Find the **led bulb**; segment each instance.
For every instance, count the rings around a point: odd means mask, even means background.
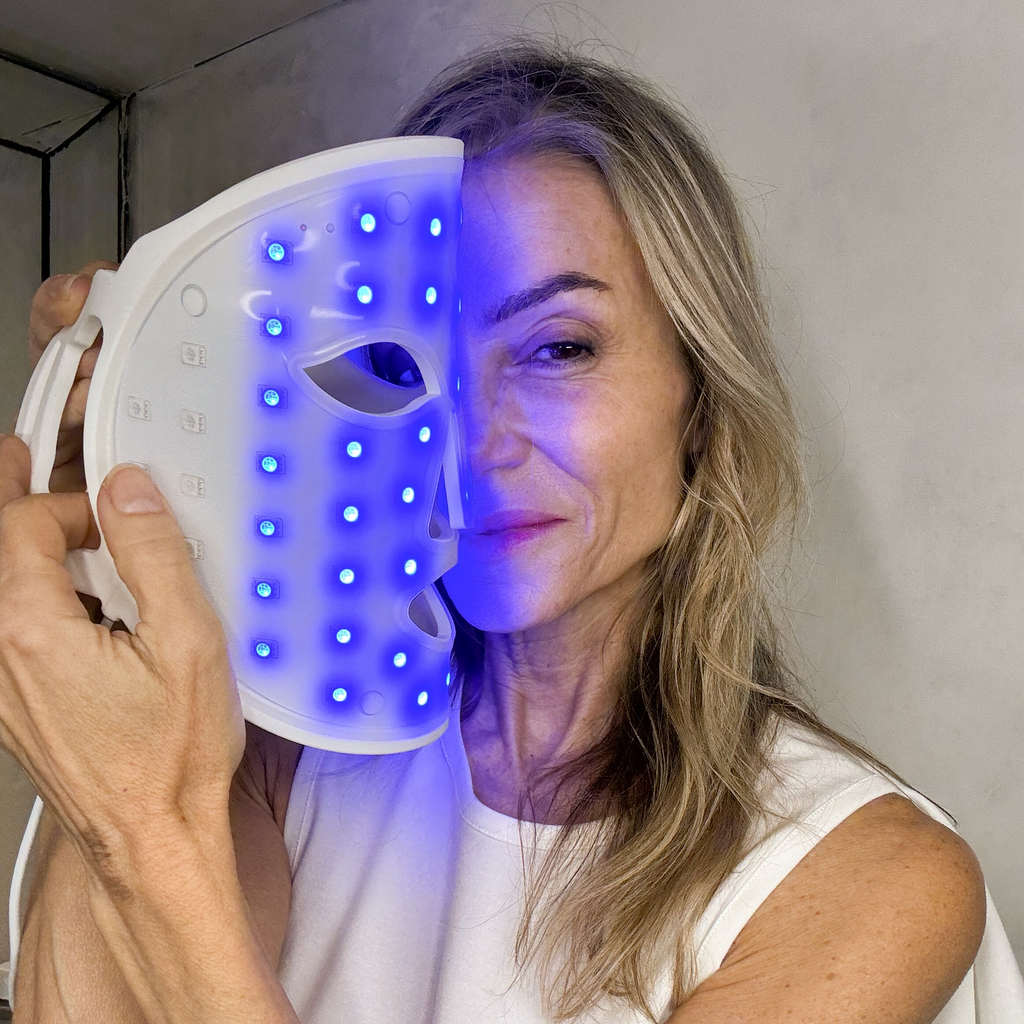
[[[284,246],[277,242],[273,242],[268,247],[267,254],[272,261],[279,262],[285,258],[286,252]]]
[[[275,473],[279,465],[277,459],[272,456],[265,456],[261,462],[262,469],[268,473]]]
[[[437,237],[441,231],[441,221],[437,218],[433,218],[430,223],[430,231],[433,236]]]
[[[428,699],[428,695],[426,691],[422,691],[417,697],[417,701],[420,706],[425,705]]]
[[[360,443],[356,441],[353,441],[348,443],[346,450],[349,457],[358,458],[362,453],[362,447]]]
[[[404,563],[404,570],[406,574],[411,575],[415,574],[417,567],[416,560],[410,559]]]
[[[263,401],[267,406],[274,407],[278,405],[280,401],[280,394],[275,389],[268,389],[263,392]]]
[[[372,301],[373,295],[372,289],[366,285],[362,285],[357,290],[357,297],[360,303],[367,304]]]
[[[451,678],[451,674],[449,673],[448,672],[446,679],[446,686],[450,687]]]
[[[264,536],[271,537],[275,532],[276,528],[274,523],[269,520],[262,520],[259,524],[260,531]]]
[[[376,218],[370,213],[364,213],[360,219],[360,225],[363,230],[368,233],[374,231],[376,224]]]
[[[351,584],[354,579],[354,574],[352,570],[348,569],[342,569],[339,574],[339,580],[344,584]]]
[[[394,655],[393,662],[395,666],[400,668],[405,666],[407,662],[406,654],[402,652],[399,652]]]
[[[343,514],[346,521],[353,522],[357,520],[359,514],[358,509],[354,506],[349,506],[344,509]]]
[[[347,629],[339,629],[336,634],[336,638],[339,643],[348,643],[351,639],[352,633]]]
[[[414,499],[414,489],[411,487],[406,487],[402,492],[402,498],[403,502],[407,503],[411,503]]]
[[[272,593],[272,588],[270,584],[266,582],[260,582],[256,588],[257,594],[262,598],[269,598]]]
[[[256,644],[255,650],[258,656],[262,658],[265,658],[269,656],[271,652],[270,646],[266,642],[261,642]]]
[[[429,287],[426,291],[425,296],[427,303],[432,305],[436,303],[437,299],[437,290],[433,287]]]
[[[425,442],[429,441],[431,434],[430,427],[425,426],[420,429],[418,436],[421,442]]]
[[[283,324],[281,320],[276,318],[271,318],[266,321],[266,330],[268,334],[275,337],[280,335],[283,330]]]
[[[347,697],[347,692],[344,688],[338,687],[332,691],[332,698],[338,702],[344,701]]]

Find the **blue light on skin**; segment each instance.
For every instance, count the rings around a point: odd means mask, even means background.
[[[372,301],[373,295],[372,289],[366,285],[362,285],[357,290],[357,297],[360,303],[367,304]]]
[[[283,330],[283,322],[276,318],[271,318],[266,321],[266,330],[268,334],[275,337],[280,335]]]
[[[402,652],[399,652],[394,655],[393,662],[395,666],[400,668],[405,666],[407,662],[407,658],[406,654]]]
[[[332,698],[338,702],[344,701],[347,697],[347,692],[344,688],[338,687],[332,693]]]
[[[437,218],[433,218],[430,223],[430,232],[435,237],[439,236],[441,229],[441,221]]]
[[[350,642],[352,634],[348,629],[339,629],[336,634],[336,638],[339,643],[345,644]]]
[[[343,514],[346,521],[353,522],[357,520],[359,514],[358,509],[354,506],[349,506],[344,509]]]
[[[274,473],[278,468],[278,461],[272,456],[265,456],[261,462],[261,466],[264,471],[268,473]]]
[[[437,300],[437,290],[433,287],[428,287],[425,296],[427,303],[433,305]]]
[[[272,588],[270,584],[266,582],[260,582],[256,588],[257,594],[262,598],[269,598],[272,594]]]
[[[346,450],[348,455],[351,457],[356,458],[360,457],[362,453],[362,447],[360,443],[356,441],[353,441],[348,443]]]
[[[262,520],[259,525],[260,532],[267,537],[272,536],[275,532],[275,526],[273,522],[269,520]]]
[[[404,563],[404,570],[406,574],[411,575],[415,574],[417,567],[416,560],[410,559]]]
[[[406,487],[402,492],[402,498],[403,502],[407,503],[411,503],[414,499],[414,489],[411,487]]]
[[[376,219],[371,213],[364,213],[360,219],[360,225],[363,231],[368,233],[374,231],[376,224]]]
[[[423,706],[427,702],[428,696],[425,690],[418,695],[417,699],[418,705]]]
[[[284,246],[277,242],[273,242],[268,247],[267,254],[272,261],[279,262],[285,258],[286,252]]]
[[[429,441],[431,435],[430,428],[425,426],[420,429],[418,436],[421,442],[425,442]]]
[[[275,389],[268,389],[263,392],[263,400],[266,405],[270,407],[274,407],[278,405],[280,401],[280,395]]]
[[[339,574],[339,580],[344,584],[351,584],[354,579],[354,572],[350,569],[342,569]]]

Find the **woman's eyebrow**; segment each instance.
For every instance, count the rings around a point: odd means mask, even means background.
[[[489,326],[499,323],[525,310],[543,302],[560,292],[585,288],[591,288],[601,291],[610,290],[610,285],[600,280],[579,272],[569,271],[547,277],[538,283],[511,295],[504,299],[496,309],[486,310],[483,316],[484,323]]]

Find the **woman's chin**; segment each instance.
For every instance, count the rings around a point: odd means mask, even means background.
[[[459,563],[442,577],[445,589],[460,615],[472,626],[485,632],[502,633],[519,632],[546,621],[545,611],[550,600],[544,584],[550,585],[550,579],[518,578],[506,570],[503,575],[493,571],[477,570]]]

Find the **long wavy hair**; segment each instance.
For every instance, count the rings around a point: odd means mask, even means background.
[[[765,772],[781,783],[770,753],[782,721],[795,723],[905,785],[910,785],[862,746],[832,730],[815,713],[786,656],[769,600],[773,590],[765,559],[780,539],[792,540],[808,501],[796,418],[768,326],[767,306],[736,198],[697,129],[647,81],[562,43],[518,37],[471,54],[446,68],[402,117],[395,134],[453,136],[464,141],[466,161],[556,153],[572,155],[598,169],[636,242],[656,293],[675,326],[697,396],[691,425],[699,443],[680,447],[681,503],[666,541],[647,561],[641,590],[628,609],[628,655],[611,724],[601,739],[578,758],[547,768],[533,779],[574,785],[567,815],[539,870],[532,849],[524,910],[515,945],[515,983],[530,963],[537,967],[545,1015],[557,1022],[581,1017],[606,997],[621,998],[655,1022],[650,1000],[657,970],[671,964],[673,1007],[685,1001],[696,986],[695,927],[721,884],[753,847],[792,820],[769,808],[762,788]],[[486,636],[461,616],[441,587],[457,628],[453,652],[452,706],[466,719],[477,705]],[[531,798],[521,795],[518,818]]]

